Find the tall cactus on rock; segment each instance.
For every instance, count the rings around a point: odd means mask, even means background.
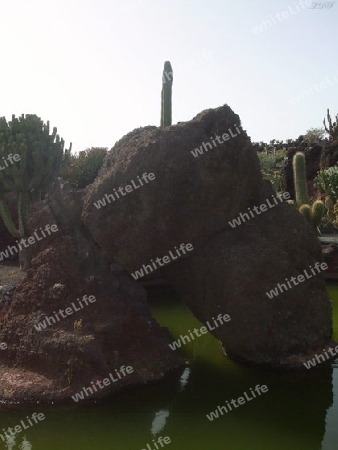
[[[305,155],[301,152],[297,152],[293,158],[293,170],[296,204],[299,211],[303,216],[314,228],[315,232],[318,232],[318,227],[320,223],[326,212],[325,204],[321,200],[317,200],[311,205],[310,205],[307,186],[306,173],[306,166]]]
[[[165,61],[162,79],[161,105],[161,128],[172,125],[172,95],[173,73],[171,64],[169,61]]]
[[[18,117],[12,116],[12,120],[7,122],[5,117],[0,118],[0,214],[9,232],[16,238],[26,238],[28,233],[28,211],[30,202],[43,198],[49,184],[54,180],[60,169],[65,156],[70,155],[71,147],[64,151],[64,140],[60,138],[55,127],[51,134],[49,123],[45,124],[37,115],[28,114]],[[18,217],[18,226],[16,227],[4,199],[4,195],[9,192],[16,193]],[[29,267],[29,253],[21,250],[20,255],[21,268],[25,269]]]

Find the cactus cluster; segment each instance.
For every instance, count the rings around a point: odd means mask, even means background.
[[[26,114],[19,117],[12,116],[12,120],[7,122],[5,117],[0,118],[0,162],[6,161],[9,155],[16,155],[17,157],[13,163],[0,168],[0,214],[9,232],[15,237],[23,237],[27,236],[28,207],[30,202],[43,198],[47,187],[53,180],[60,169],[65,156],[70,155],[71,147],[64,151],[64,141],[59,136],[55,127],[50,135],[49,121],[46,125],[37,115]],[[17,199],[17,206],[19,223],[16,227],[4,201],[4,194],[8,192],[15,192]]]
[[[301,152],[297,152],[293,158],[293,167],[294,183],[296,200],[296,204],[299,211],[303,216],[312,226],[317,233],[320,223],[326,212],[326,208],[324,204],[321,200],[317,200],[311,205],[310,205],[307,186],[306,175],[306,168],[305,155]]]
[[[161,128],[172,125],[172,95],[173,73],[171,64],[169,61],[165,61],[162,79],[161,105]]]

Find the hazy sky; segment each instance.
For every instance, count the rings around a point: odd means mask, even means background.
[[[171,60],[174,74],[173,93],[173,123],[190,120],[202,110],[228,104],[240,116],[243,126],[253,141],[294,138],[312,127],[320,127],[328,107],[333,117],[338,110],[338,64],[337,49],[338,27],[338,2],[314,2],[307,0],[146,0],[0,0],[1,79],[0,115],[10,119],[12,114],[30,113],[39,115],[44,121],[49,120],[68,144],[72,140],[74,150],[78,151],[93,146],[110,147],[126,133],[140,126],[159,125],[161,82],[164,60]]]

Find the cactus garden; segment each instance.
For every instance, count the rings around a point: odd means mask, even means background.
[[[185,2],[144,0],[80,2],[15,1],[1,2],[2,55],[0,114],[0,450],[93,450],[206,450],[337,450],[338,438],[338,71],[329,43],[337,40],[337,6],[334,2],[298,0],[289,5],[278,2],[221,2],[216,0]]]

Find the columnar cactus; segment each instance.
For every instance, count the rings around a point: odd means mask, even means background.
[[[338,113],[336,116],[336,122],[332,123],[332,120],[329,111],[329,109],[327,109],[327,112],[328,128],[326,124],[325,117],[323,121],[323,122],[325,130],[328,133],[331,140],[338,138]]]
[[[313,227],[316,233],[318,231],[318,227],[320,223],[326,212],[326,208],[324,204],[321,200],[317,200],[310,206],[309,201],[306,178],[306,169],[305,156],[302,152],[297,152],[293,158],[293,168],[294,182],[296,198],[296,204],[299,211],[303,216]]]
[[[301,152],[297,152],[293,158],[293,166],[294,184],[296,199],[296,203],[298,208],[304,204],[309,204],[309,200],[307,187],[306,174],[306,168],[305,155]]]
[[[172,95],[173,73],[171,64],[169,61],[165,61],[162,79],[161,105],[161,127],[171,126],[172,122]]]
[[[64,157],[70,153],[71,147],[64,151],[64,142],[57,134],[55,127],[50,135],[49,121],[46,125],[38,116],[27,114],[17,118],[13,115],[11,121],[7,122],[4,117],[0,118],[0,214],[9,232],[16,238],[23,238],[28,236],[28,208],[31,201],[43,198],[46,188],[56,177],[62,164]],[[16,227],[4,201],[5,192],[15,192],[17,199],[18,221],[18,227]],[[26,260],[22,268],[27,268],[30,262]]]

